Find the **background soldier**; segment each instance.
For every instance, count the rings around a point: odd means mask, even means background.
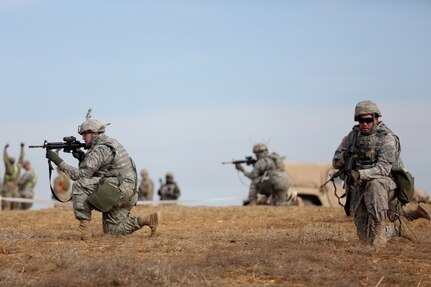
[[[377,105],[371,101],[360,101],[355,108],[354,120],[359,123],[353,129],[343,140],[335,152],[333,159],[333,167],[342,171],[347,157],[347,149],[352,145],[354,163],[352,173],[342,175],[351,177],[350,184],[345,188],[349,190],[351,198],[351,209],[354,213],[354,220],[358,236],[364,242],[380,247],[386,243],[387,239],[396,236],[401,236],[411,239],[413,237],[407,233],[406,226],[402,223],[399,215],[405,215],[409,217],[414,214],[419,217],[429,218],[424,210],[420,208],[407,214],[402,210],[402,206],[395,194],[396,185],[391,176],[391,170],[405,168],[400,158],[400,143],[398,137],[379,119],[382,115]],[[356,134],[356,142],[353,142],[354,134]]]
[[[36,185],[37,181],[37,175],[30,162],[28,161],[24,161],[23,166],[25,173],[21,176],[20,176],[18,180],[19,192],[21,198],[28,199],[33,199],[34,197],[34,186]],[[20,209],[25,210],[27,210],[31,208],[33,204],[32,202],[22,202],[20,205]]]
[[[273,205],[287,205],[292,203],[291,199],[292,195],[288,196],[289,182],[288,178],[282,158],[278,154],[274,153],[269,154],[267,146],[264,144],[256,144],[253,148],[253,153],[255,154],[257,161],[253,166],[253,170],[250,172],[246,171],[241,164],[236,164],[235,167],[251,180],[248,198],[244,203],[244,205],[253,205],[257,204],[258,194],[262,195],[269,200],[268,204]]]
[[[152,201],[153,199],[154,188],[154,184],[151,178],[149,178],[149,174],[147,170],[146,169],[142,169],[140,175],[141,173],[141,181],[139,187],[138,200],[143,201]]]
[[[2,196],[12,198],[19,198],[18,183],[18,179],[20,174],[20,170],[23,164],[24,158],[24,143],[21,143],[20,147],[20,154],[19,159],[17,164],[15,164],[15,160],[13,157],[9,157],[7,150],[10,144],[6,144],[4,148],[4,152],[3,156],[5,168],[5,172],[3,182]],[[19,208],[19,202],[13,202],[2,200],[2,210],[11,210]]]
[[[78,127],[78,131],[89,149],[86,154],[81,150],[77,150],[72,154],[80,161],[78,169],[67,164],[53,151],[48,149],[46,157],[53,162],[75,182],[72,184],[74,217],[80,221],[79,228],[81,239],[85,240],[93,237],[90,225],[92,210],[96,209],[102,212],[103,230],[104,234],[127,235],[145,226],[150,226],[152,236],[156,230],[159,217],[158,213],[153,213],[144,217],[130,217],[130,211],[136,204],[138,195],[136,186],[137,176],[136,169],[133,161],[123,146],[116,140],[104,135],[106,125],[90,117],[90,110],[87,115],[87,120]]]
[[[69,193],[71,182],[69,176],[62,171],[57,167],[57,173],[58,173],[54,180],[53,185],[53,189],[56,196],[62,201],[67,201],[70,197],[70,191]],[[53,196],[55,195],[51,195],[53,200],[58,200]],[[54,205],[57,206],[59,205]]]
[[[161,179],[160,178],[161,185],[160,189],[158,191],[158,195],[160,196],[160,200],[177,200],[179,197],[181,193],[178,185],[174,180],[174,176],[172,172],[168,172],[165,177],[167,181],[163,184]]]

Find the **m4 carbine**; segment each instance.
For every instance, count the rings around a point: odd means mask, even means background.
[[[44,145],[30,145],[29,148],[35,148],[54,149],[56,150],[63,149],[64,152],[69,153],[74,151],[80,148],[86,148],[86,143],[83,143],[79,141],[74,137],[72,136],[68,136],[70,137],[64,137],[63,140],[65,142],[49,142],[45,140],[43,144]]]
[[[352,178],[351,174],[354,167],[355,161],[354,153],[355,151],[355,146],[357,138],[359,131],[354,127],[351,135],[348,140],[348,147],[346,151],[345,162],[343,168],[338,171],[332,175],[330,179],[320,186],[321,190],[329,181],[332,181],[334,186],[334,194],[338,199],[338,203],[344,207],[345,213],[349,217],[351,212],[350,213],[351,195],[350,186],[352,183]],[[345,189],[345,193],[341,196],[337,196],[337,190],[334,181],[336,177],[344,178],[344,183],[343,185]],[[341,204],[340,199],[346,197],[346,201],[344,205]]]
[[[228,162],[222,162],[222,164],[244,164],[244,163],[248,165],[253,165],[255,164],[257,160],[255,159],[251,156],[247,156],[246,158],[245,156],[245,160],[235,160]]]

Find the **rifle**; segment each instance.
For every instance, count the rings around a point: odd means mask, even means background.
[[[354,127],[353,129],[353,133],[351,138],[349,141],[349,145],[347,151],[345,164],[343,169],[343,173],[345,177],[344,184],[346,192],[346,202],[344,206],[344,209],[347,216],[351,215],[350,214],[350,204],[351,198],[350,189],[350,185],[352,177],[351,176],[351,172],[353,168],[354,162],[354,156],[355,146],[357,138],[359,131],[357,131]]]
[[[334,192],[337,198],[340,205],[342,205],[340,201],[341,198],[346,197],[346,201],[344,205],[344,209],[347,216],[351,215],[350,214],[350,206],[351,196],[350,192],[351,176],[351,172],[353,168],[354,164],[354,156],[355,146],[357,138],[358,132],[354,126],[352,135],[349,139],[348,148],[346,152],[346,158],[344,166],[342,170],[339,170],[331,176],[332,177],[319,187],[322,188],[328,183],[332,180],[334,187]],[[343,187],[346,189],[345,194],[339,197],[336,192],[336,188],[334,180],[336,177],[340,177],[344,174],[344,182]]]
[[[82,148],[86,149],[87,148],[86,143],[82,143],[72,136],[68,136],[70,137],[63,137],[63,142],[49,142],[45,140],[43,144],[44,145],[29,145],[29,148],[41,148],[49,150],[55,149],[56,150],[64,149],[62,150],[67,153],[74,152],[79,149]],[[49,172],[49,176],[50,188],[54,198],[63,203],[70,201],[72,197],[65,201],[61,200],[56,194],[53,189],[51,184],[51,180],[52,172],[53,168],[50,160],[48,160]]]
[[[80,148],[86,148],[86,143],[82,143],[72,136],[68,136],[70,137],[63,137],[63,142],[49,142],[45,140],[43,144],[44,145],[29,145],[29,148],[35,148],[54,149],[58,150],[62,148],[64,152],[69,153],[74,151]]]
[[[235,160],[228,162],[222,162],[222,164],[244,164],[244,163],[248,165],[253,165],[255,164],[257,160],[255,159],[251,156],[247,156],[246,155],[245,160]]]

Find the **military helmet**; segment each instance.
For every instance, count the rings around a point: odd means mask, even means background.
[[[255,145],[254,145],[253,149],[253,153],[264,152],[268,151],[268,149],[266,145],[264,144],[257,144]]]
[[[78,126],[78,133],[81,135],[85,132],[100,133],[104,133],[105,131],[105,127],[110,124],[104,124],[97,120],[91,117],[91,113],[92,109],[90,108],[87,113],[86,115],[86,119],[82,124]]]
[[[359,116],[362,115],[371,114],[374,116],[376,116],[381,117],[382,115],[377,105],[377,104],[372,101],[368,100],[363,101],[359,102],[358,102],[355,108],[354,120],[357,121]]]
[[[106,125],[97,120],[92,118],[87,118],[82,124],[78,126],[78,133],[82,135],[85,132],[90,131],[88,132],[100,133],[104,133]]]
[[[167,172],[166,174],[166,178],[174,178],[174,176],[172,172]]]

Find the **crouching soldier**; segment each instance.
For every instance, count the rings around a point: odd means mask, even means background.
[[[258,194],[261,194],[268,202],[264,204],[275,205],[287,205],[296,204],[293,194],[288,194],[289,185],[289,181],[282,158],[277,153],[269,153],[266,144],[256,144],[253,148],[253,152],[256,157],[256,161],[253,166],[253,170],[250,172],[246,171],[241,164],[236,164],[235,167],[251,180],[248,198],[244,203],[244,205],[249,205],[257,204]]]
[[[137,176],[135,164],[123,146],[115,139],[105,136],[105,125],[87,114],[87,120],[78,127],[78,132],[82,137],[88,149],[86,153],[81,150],[76,150],[72,155],[79,160],[79,167],[76,168],[65,163],[56,152],[48,149],[46,157],[53,162],[74,181],[72,186],[74,217],[79,220],[79,230],[82,240],[92,238],[92,231],[90,225],[92,210],[95,209],[102,212],[103,230],[105,234],[123,235],[130,234],[144,226],[149,226],[152,236],[157,228],[160,219],[158,213],[153,213],[143,217],[130,217],[130,211],[136,204],[138,196],[136,186]]]

